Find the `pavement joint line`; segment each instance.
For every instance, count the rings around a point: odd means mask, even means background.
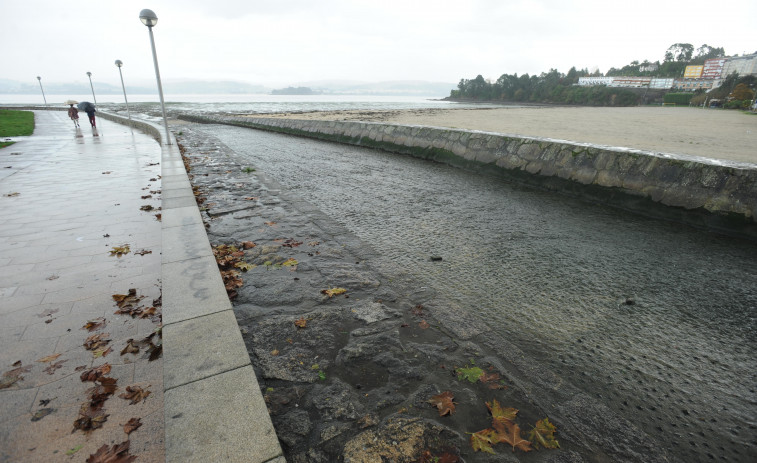
[[[244,342],[240,334],[238,339],[245,354],[244,364],[169,388],[164,388],[164,395],[170,391],[171,395],[179,393],[189,386],[226,380],[224,386],[234,390],[251,389],[251,394],[247,399],[257,403],[259,407],[232,408],[229,403],[227,411],[215,407],[203,412],[203,404],[190,403],[198,415],[188,427],[184,422],[175,423],[174,416],[183,413],[168,406],[175,401],[167,398],[164,409],[166,462],[185,463],[187,459],[180,450],[185,450],[184,440],[200,434],[209,441],[218,442],[216,456],[224,455],[231,456],[236,461],[253,461],[257,458],[260,463],[287,463],[270,417]],[[106,112],[99,112],[99,116],[114,122],[136,128],[152,136],[161,147],[161,174],[169,170],[173,173],[180,166],[187,183],[171,190],[185,189],[192,198],[192,205],[181,203],[164,207],[163,211],[193,207],[199,212],[175,139],[171,133],[165,134],[172,144],[164,145],[164,128],[150,122],[128,119]],[[229,421],[244,419],[255,426],[256,432],[272,437],[273,441],[266,442],[260,439],[251,439],[232,430],[216,430],[219,435],[210,437],[205,425],[207,419],[212,421],[213,415],[222,415]],[[210,312],[205,311],[199,315],[165,324],[164,326],[176,325],[230,310],[237,333],[239,329],[231,303],[226,299],[225,308]],[[248,368],[252,373],[248,384],[241,384],[237,381],[231,382],[230,373],[239,372]],[[177,261],[161,262],[162,273],[166,272],[169,266],[206,259],[210,256],[194,256]],[[204,224],[200,223],[181,225],[197,227],[206,239],[198,245],[210,247]],[[172,306],[171,301],[167,301],[164,293],[163,308]],[[204,446],[203,451],[213,451],[214,444]],[[222,281],[219,277],[216,281],[224,295]],[[215,394],[211,394],[204,399],[212,403]],[[161,235],[168,228],[161,221]],[[197,304],[207,305],[205,301],[197,300]],[[161,274],[161,281],[165,282],[165,276]],[[176,440],[171,439],[177,435]]]
[[[211,374],[204,377],[192,380],[179,384],[170,387],[166,387],[163,391],[168,391],[183,387],[192,384],[201,382],[213,377],[220,376],[233,371],[245,368],[251,366],[249,362],[248,364],[241,365]]]

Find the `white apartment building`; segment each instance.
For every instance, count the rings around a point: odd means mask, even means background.
[[[753,75],[757,75],[757,53],[754,54],[746,55],[738,57],[734,57],[728,58],[723,67],[723,71],[722,76],[725,77],[736,71],[740,76]]]

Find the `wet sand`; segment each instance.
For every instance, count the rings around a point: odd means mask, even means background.
[[[277,117],[305,119],[385,122],[412,125],[421,125],[486,131],[516,135],[541,137],[670,153],[682,154],[757,164],[757,116],[739,111],[692,108],[652,107],[604,108],[576,107],[504,107],[499,108],[447,109],[432,109],[393,111],[330,111],[271,115]]]

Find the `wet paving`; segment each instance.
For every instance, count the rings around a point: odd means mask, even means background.
[[[756,459],[757,362],[753,353],[757,343],[757,244],[693,229],[510,184],[498,179],[400,155],[239,128],[212,125],[201,127],[250,160],[250,165],[301,196],[370,245],[382,256],[376,264],[384,274],[411,277],[471,319],[483,320],[491,330],[511,340],[534,359],[637,425],[683,461],[748,461]]]

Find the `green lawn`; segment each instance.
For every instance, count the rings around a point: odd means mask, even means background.
[[[0,110],[0,137],[25,136],[32,135],[34,128],[34,116],[33,112],[28,111]]]

